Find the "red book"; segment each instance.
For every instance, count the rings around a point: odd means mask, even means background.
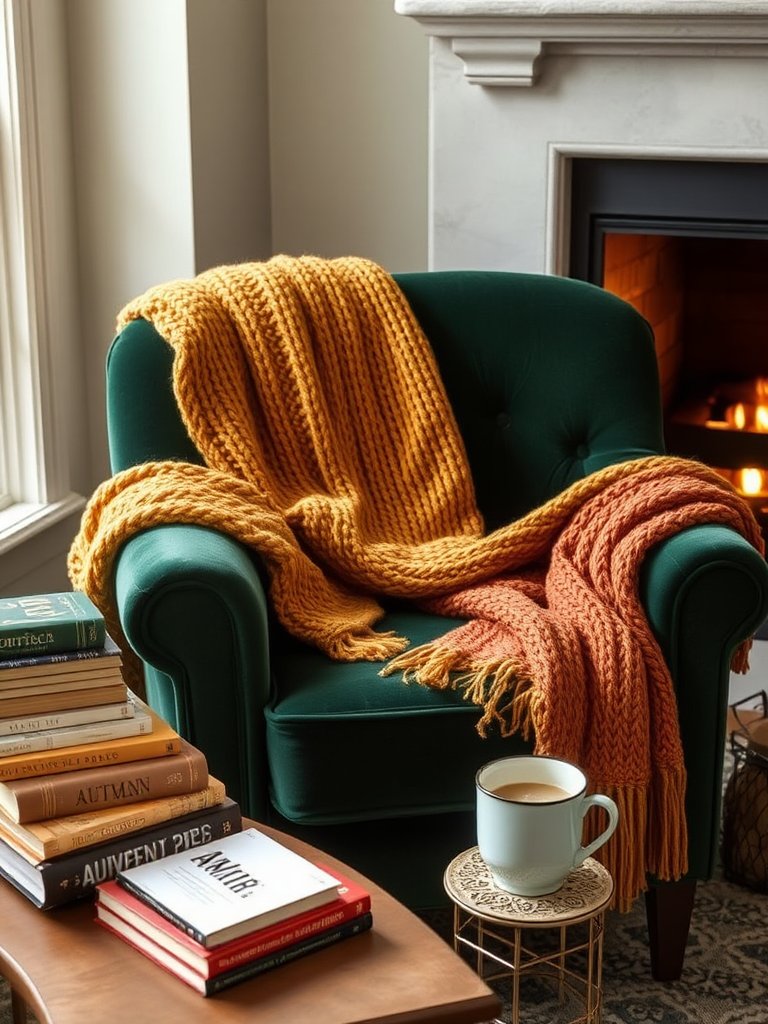
[[[337,926],[328,928],[275,952],[264,955],[209,978],[203,976],[131,926],[102,905],[97,907],[97,924],[116,935],[148,959],[204,996],[209,996],[301,957],[367,931],[372,927],[372,915],[370,911],[353,918]]]
[[[338,899],[209,949],[200,944],[114,881],[107,881],[97,886],[96,912],[98,917],[101,906],[106,908],[114,927],[113,914],[155,945],[159,946],[190,967],[203,978],[211,978],[250,962],[283,950],[312,937],[339,927],[370,911],[371,899],[367,891],[353,881],[334,871],[333,875],[339,879]]]

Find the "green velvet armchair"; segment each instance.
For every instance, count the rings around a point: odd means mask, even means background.
[[[286,635],[273,618],[259,557],[224,534],[193,526],[163,526],[144,531],[126,543],[119,554],[114,582],[123,632],[145,665],[147,696],[153,707],[208,756],[210,772],[222,780],[245,814],[294,834],[352,864],[415,909],[442,904],[442,872],[454,854],[474,844],[474,775],[486,760],[527,749],[519,738],[479,737],[474,726],[481,711],[458,696],[379,676],[378,663],[336,663]],[[599,288],[565,278],[497,272],[434,272],[395,275],[432,346],[464,440],[480,508],[489,529],[521,516],[583,476],[612,463],[664,451],[656,359],[650,327],[630,306]],[[642,568],[641,591],[647,615],[667,659],[675,683],[688,777],[689,876],[678,883],[651,884],[647,898],[652,970],[657,979],[678,977],[682,964],[696,881],[712,876],[718,853],[730,655],[738,642],[754,633],[768,612],[768,567],[747,541],[723,526],[689,528],[654,548]],[[113,471],[155,458],[201,461],[180,420],[171,388],[172,350],[146,321],[128,325],[113,342],[108,359],[108,430]],[[451,628],[456,622],[393,603],[383,624],[419,644]]]

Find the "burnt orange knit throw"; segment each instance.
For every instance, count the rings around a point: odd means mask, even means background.
[[[106,480],[91,498],[69,558],[71,582],[94,598],[119,638],[112,591],[113,559],[126,539],[143,528],[170,522],[204,524],[226,532],[259,550],[269,575],[272,606],[288,631],[340,660],[391,660],[385,668],[434,687],[456,686],[485,710],[480,724],[533,733],[537,753],[563,756],[584,767],[592,788],[611,795],[619,804],[622,824],[602,853],[616,880],[619,906],[626,907],[645,886],[646,871],[674,879],[686,869],[685,777],[672,682],[638,600],[638,567],[651,545],[695,522],[729,524],[762,550],[761,535],[747,506],[715,472],[693,462],[659,456],[623,463],[587,477],[518,521],[487,535],[476,505],[465,451],[430,349],[396,283],[380,268],[365,260],[276,257],[268,262],[227,267],[151,290],[122,311],[119,326],[138,316],[149,319],[174,348],[174,389],[186,427],[207,465],[149,462]],[[440,612],[472,621],[422,649],[407,650],[407,639],[376,631],[382,595],[413,598]]]

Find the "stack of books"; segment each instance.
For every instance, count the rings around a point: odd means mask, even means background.
[[[75,592],[0,599],[0,873],[42,910],[94,894],[97,883],[114,877],[120,868],[157,859],[242,829],[239,805],[227,796],[223,783],[209,775],[205,755],[185,740],[129,689],[123,680],[121,652],[107,632],[103,616],[83,593]]]
[[[367,891],[349,879],[314,864],[253,827],[230,837],[164,859],[118,872],[116,879],[97,886],[96,920],[143,955],[206,997],[271,969],[372,928],[371,898]]]

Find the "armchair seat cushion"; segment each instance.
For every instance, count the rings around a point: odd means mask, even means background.
[[[438,691],[415,684],[405,686],[399,674],[385,678],[378,675],[385,662],[334,663],[313,648],[292,644],[273,655],[275,694],[265,711],[267,752],[270,768],[272,804],[284,818],[302,824],[340,823],[467,810],[475,808],[475,771],[487,761],[528,749],[518,736],[504,739],[493,731],[483,740],[474,729],[482,711],[451,690]],[[414,647],[456,627],[460,620],[400,610],[389,613],[380,625],[410,638]]]

